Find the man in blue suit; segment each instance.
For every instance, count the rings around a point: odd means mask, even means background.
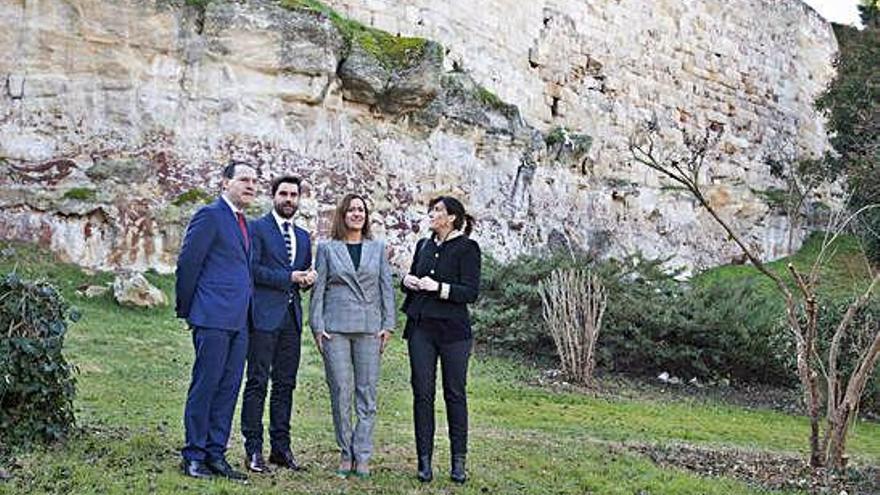
[[[302,323],[300,291],[314,283],[317,274],[311,268],[311,248],[309,233],[294,224],[293,217],[298,208],[300,193],[300,179],[292,176],[281,176],[272,181],[273,210],[250,224],[253,243],[253,269],[255,285],[254,310],[254,324],[249,339],[246,382],[241,415],[241,430],[245,440],[246,466],[250,471],[260,473],[268,471],[262,455],[263,429],[262,419],[268,384],[271,379],[272,387],[269,403],[269,428],[270,450],[269,462],[295,471],[301,469],[290,448],[290,424],[293,394],[300,358]]]
[[[258,172],[251,165],[233,161],[223,169],[223,191],[219,199],[197,211],[188,225],[179,256],[176,271],[176,311],[178,317],[185,318],[191,328],[195,357],[184,413],[185,445],[181,453],[183,458],[182,469],[185,475],[196,478],[218,476],[237,481],[246,481],[246,475],[231,468],[225,456],[236,401],[241,383],[248,342],[248,331],[253,293],[250,258],[252,249],[243,209],[254,200]]]

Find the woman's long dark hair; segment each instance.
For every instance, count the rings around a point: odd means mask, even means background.
[[[453,197],[449,196],[439,196],[430,201],[428,207],[428,212],[438,203],[442,202],[448,214],[456,216],[453,224],[453,228],[463,232],[466,237],[470,235],[476,222],[473,216],[467,214],[463,205],[460,201]]]

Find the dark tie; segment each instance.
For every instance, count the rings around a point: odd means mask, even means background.
[[[289,260],[292,266],[293,260],[291,254],[291,247],[292,243],[289,231],[290,227],[290,222],[282,222],[282,232],[286,247]]]
[[[249,250],[249,241],[247,228],[246,224],[246,220],[244,214],[240,212],[236,212],[236,216],[238,220],[238,224],[242,234],[244,240],[244,244],[246,251]]]
[[[289,231],[291,225],[290,222],[282,222],[282,232],[286,247],[289,261],[292,267],[293,261],[291,255],[291,239]],[[293,303],[294,299],[295,289],[294,289],[289,292],[288,297],[288,302],[289,304]]]

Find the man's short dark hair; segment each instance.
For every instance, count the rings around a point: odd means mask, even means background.
[[[246,166],[251,168],[257,171],[257,168],[253,165],[249,163],[243,161],[231,160],[224,168],[222,172],[222,176],[226,179],[232,179],[235,175],[235,171],[237,166]]]
[[[298,177],[290,175],[285,175],[274,178],[271,182],[271,196],[274,197],[277,191],[281,184],[287,183],[296,184],[298,192],[300,192],[301,186],[301,179]]]

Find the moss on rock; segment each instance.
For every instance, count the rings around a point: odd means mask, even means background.
[[[180,207],[189,204],[198,203],[207,204],[214,200],[212,196],[203,190],[198,188],[193,188],[179,195],[172,201],[172,205]]]
[[[66,191],[63,196],[64,199],[80,201],[91,201],[95,199],[97,195],[96,191],[94,189],[82,187],[76,187]]]
[[[751,192],[764,201],[770,208],[774,209],[783,210],[788,199],[788,193],[783,189],[775,187],[770,187],[770,188],[762,190],[752,188]]]
[[[342,35],[349,48],[355,43],[371,55],[384,67],[388,70],[398,70],[408,67],[420,59],[426,46],[427,40],[423,38],[395,36],[385,31],[370,27],[341,15],[317,0],[282,0],[281,4],[287,8],[313,11],[326,15]]]

